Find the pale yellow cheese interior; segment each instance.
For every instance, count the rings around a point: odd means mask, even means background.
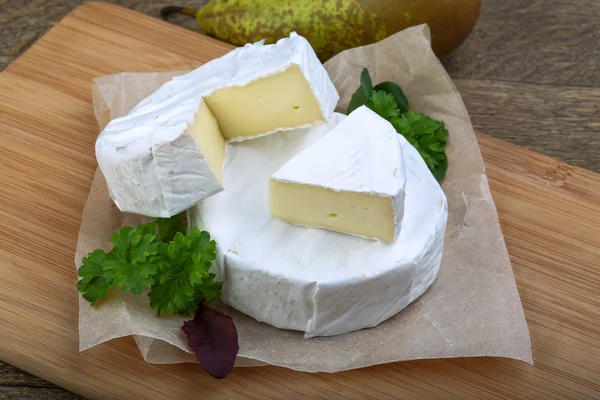
[[[392,244],[395,240],[394,211],[391,197],[387,197],[347,191],[338,192],[320,187],[291,183],[286,183],[270,179],[270,212],[272,216],[292,224],[313,227],[319,227],[368,238],[375,238]]]
[[[217,121],[209,109],[204,100],[201,100],[199,109],[195,116],[195,122],[190,127],[192,135],[194,139],[200,148],[211,169],[221,184],[223,184],[223,179],[222,174],[225,157],[225,149],[226,143],[220,131]]]
[[[295,64],[282,72],[254,81],[245,86],[237,86],[225,88],[215,91],[205,99],[208,106],[217,120],[224,139],[229,140],[239,137],[250,137],[265,134],[280,128],[293,128],[325,120],[318,103],[300,68]]]

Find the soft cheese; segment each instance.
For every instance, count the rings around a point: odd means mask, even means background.
[[[284,71],[252,82],[245,86],[235,86],[217,90],[205,99],[207,104],[219,122],[222,134],[227,140],[234,141],[262,135],[281,129],[290,129],[327,120],[324,115],[301,68],[297,64],[293,64]]]
[[[194,122],[190,127],[190,132],[201,150],[212,172],[220,183],[223,184],[222,172],[225,156],[226,143],[220,129],[217,121],[208,107],[204,99],[201,99],[199,109],[194,118]]]
[[[126,116],[111,121],[101,133],[96,143],[96,156],[107,183],[111,197],[120,210],[155,217],[168,217],[187,209],[203,199],[223,190],[222,168],[227,142],[249,139],[279,131],[311,126],[329,120],[339,99],[335,87],[307,41],[293,32],[289,37],[271,45],[256,43],[239,48],[184,75],[172,79],[140,103]]]
[[[354,111],[329,134],[299,154],[287,163],[270,178],[270,215],[289,223],[332,230],[393,243],[399,229],[404,208],[406,173],[397,132],[390,123],[363,105]]]
[[[441,260],[447,215],[447,203],[443,192],[418,153],[402,136],[396,135],[402,151],[406,173],[404,212],[402,227],[394,244],[373,241],[324,229],[310,229],[286,223],[271,217],[269,207],[269,178],[287,162],[309,146],[324,137],[344,116],[335,113],[331,122],[318,128],[297,130],[230,145],[224,169],[224,180],[228,185],[226,190],[207,199],[191,209],[188,214],[191,223],[209,231],[218,244],[215,271],[224,282],[222,301],[252,317],[279,328],[303,331],[306,337],[335,335],[374,326],[393,316],[425,292],[436,278]]]

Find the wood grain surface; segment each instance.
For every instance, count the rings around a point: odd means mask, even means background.
[[[81,7],[42,38],[0,76],[0,322],[0,359],[88,398],[175,398],[390,399],[513,398],[560,399],[600,399],[600,316],[600,235],[600,176],[481,134],[479,140],[532,337],[534,366],[510,360],[486,358],[427,360],[391,364],[334,374],[307,374],[274,367],[236,369],[224,382],[211,379],[196,365],[157,366],[144,363],[132,339],[120,339],[79,354],[77,350],[77,297],[73,259],[80,218],[96,165],[93,148],[98,129],[92,112],[90,82],[93,77],[123,71],[151,71],[190,68],[226,52],[230,47],[181,28],[106,4],[91,3]],[[0,398],[76,398],[37,379],[38,396],[19,383],[33,378],[9,371],[14,381],[0,384]],[[544,94],[531,95],[530,100],[545,101]],[[502,102],[501,89],[490,95]],[[506,102],[503,107],[519,108]],[[526,129],[537,128],[533,122]]]

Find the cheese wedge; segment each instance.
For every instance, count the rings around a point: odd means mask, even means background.
[[[220,129],[217,121],[206,104],[203,98],[200,102],[200,107],[194,118],[194,123],[190,126],[190,131],[208,164],[212,172],[220,183],[223,184],[222,171],[225,158],[225,153],[226,143]]]
[[[397,133],[391,124],[363,105],[353,112],[329,134],[292,159],[273,175],[270,182],[270,211],[272,216],[293,224],[318,228],[324,228],[344,233],[393,243],[398,233],[404,209],[406,173]]]
[[[400,232],[393,244],[369,240],[324,229],[311,229],[283,222],[270,216],[269,197],[269,178],[292,158],[326,136],[345,116],[335,113],[328,125],[286,132],[230,145],[224,169],[224,181],[229,184],[226,189],[193,207],[188,213],[191,225],[208,231],[217,243],[217,255],[212,269],[223,282],[222,301],[253,318],[279,328],[303,331],[306,337],[335,335],[378,325],[402,310],[427,290],[436,278],[441,262],[447,216],[447,202],[443,192],[417,151],[400,134],[395,136],[401,147],[406,170],[405,209]]]
[[[230,141],[237,141],[263,135],[271,132],[304,126],[320,121],[327,121],[299,65],[293,64],[284,71],[252,82],[245,86],[233,86],[218,90],[206,98],[207,104],[218,121],[224,138]]]
[[[288,37],[272,45],[265,45],[261,42],[239,48],[184,75],[175,77],[137,105],[127,116],[112,120],[99,135],[96,144],[96,157],[107,183],[111,197],[120,210],[155,217],[169,217],[185,210],[206,198],[223,190],[222,170],[226,151],[226,143],[251,139],[276,132],[311,126],[329,121],[340,96],[307,40],[293,33]]]

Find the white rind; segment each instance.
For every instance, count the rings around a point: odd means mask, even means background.
[[[268,201],[268,178],[291,158],[324,136],[343,116],[336,114],[331,123],[322,127],[283,133],[233,145],[229,149],[224,174],[227,190],[208,199],[189,210],[190,223],[208,230],[217,242],[216,274],[224,281],[223,301],[251,317],[279,328],[303,331],[306,337],[335,335],[374,326],[393,316],[421,295],[435,280],[440,266],[447,215],[447,202],[443,192],[416,150],[400,135],[396,136],[403,154],[406,172],[405,214],[399,236],[394,244],[375,242],[332,231],[301,228],[270,217]]]
[[[127,146],[113,146],[101,140],[96,141],[96,154],[98,162],[108,186],[110,196],[120,210],[155,217],[169,217],[197,204],[199,200],[210,196],[224,190],[210,168],[200,149],[188,131],[184,130],[180,135],[173,137],[166,137],[162,135],[147,136]]]
[[[273,174],[272,178],[282,182],[303,184],[321,187],[336,191],[351,191],[389,197],[395,196],[403,190],[406,180],[406,175],[400,145],[397,139],[398,134],[390,123],[365,106],[361,106],[355,110],[329,133],[323,138],[293,158]]]
[[[265,45],[261,42],[236,49],[222,57],[209,62],[189,73],[172,79],[140,103],[126,116],[112,120],[101,133],[96,143],[96,154],[99,165],[106,179],[111,197],[120,210],[155,217],[167,217],[185,210],[203,199],[223,190],[188,130],[189,124],[193,123],[201,99],[218,89],[234,86],[243,86],[255,80],[283,71],[295,63],[303,72],[318,102],[324,117],[328,121],[336,107],[339,96],[328,75],[308,42],[293,32],[289,38],[283,39],[272,45]],[[249,138],[235,138],[241,140]]]
[[[297,155],[272,175],[272,179],[285,183],[293,183],[319,187],[339,192],[349,191],[392,198],[394,212],[394,224],[396,235],[403,216],[405,195],[406,173],[400,144],[397,139],[398,133],[390,123],[365,106],[361,106],[354,111],[322,139],[318,141]],[[316,226],[312,228],[328,228]],[[380,239],[367,237],[376,240]]]

